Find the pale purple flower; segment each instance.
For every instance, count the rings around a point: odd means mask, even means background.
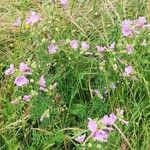
[[[26,18],[26,24],[31,25],[32,26],[40,20],[41,20],[41,18],[36,12],[32,11],[29,17]]]
[[[12,64],[10,64],[9,68],[5,71],[5,75],[12,75],[14,72],[14,65]]]
[[[103,52],[107,49],[106,48],[101,46],[96,46],[98,52],[102,53]]]
[[[66,6],[68,2],[68,0],[60,0],[60,2],[62,6]]]
[[[129,44],[126,46],[126,49],[128,54],[132,54],[133,52],[133,46]]]
[[[129,20],[126,20],[122,21],[122,33],[125,37],[130,36],[133,34],[133,30],[132,27],[133,21]]]
[[[29,80],[23,75],[21,76],[16,77],[16,78],[14,82],[17,86],[21,86],[26,85],[29,83]]]
[[[146,23],[147,22],[145,17],[139,17],[136,22],[136,25],[141,28],[143,28]]]
[[[32,96],[30,95],[24,95],[23,98],[24,101],[29,102],[31,100]]]
[[[77,40],[74,40],[70,41],[70,44],[71,48],[76,49],[78,48],[78,41]]]
[[[13,24],[13,26],[17,27],[21,25],[21,21],[20,17],[18,17]]]
[[[129,66],[125,67],[124,75],[127,76],[131,75],[133,73],[133,69],[132,66],[128,65]]]
[[[58,47],[54,44],[52,43],[48,46],[48,50],[50,54],[54,54],[58,52],[57,51]]]
[[[102,130],[98,130],[97,133],[96,131],[93,137],[95,140],[103,142],[107,142],[108,137],[108,133],[107,132]]]
[[[44,76],[43,74],[40,78],[39,83],[40,89],[41,91],[45,91],[46,89],[46,82],[44,78]]]
[[[33,73],[31,71],[33,70],[26,64],[22,62],[21,64],[20,62],[19,68],[20,72],[22,72],[24,74],[31,75]]]
[[[83,143],[85,139],[85,134],[80,136],[79,136],[74,140],[80,143]]]
[[[91,119],[92,118],[88,118],[89,122],[88,123],[88,127],[91,132],[96,132],[98,129],[97,122],[96,121]]]
[[[105,115],[102,119],[103,120],[101,120],[104,125],[113,125],[117,119],[116,115],[113,113],[112,113],[108,116],[109,115]]]
[[[110,118],[106,120],[107,119],[103,120],[104,121],[104,125],[102,121],[102,120],[96,121],[97,120],[93,120],[89,118],[87,119],[89,119],[88,126],[89,130],[91,131],[91,135],[94,139],[99,141],[106,142],[108,137],[108,132],[114,130],[111,128],[106,126],[108,125],[112,125],[116,119],[114,115],[112,115],[114,114],[110,115]],[[108,124],[105,124],[106,123]]]
[[[81,48],[84,49],[89,49],[90,47],[90,46],[87,42],[83,41],[81,44]]]
[[[115,47],[115,42],[113,42],[109,47],[110,49],[114,49]]]

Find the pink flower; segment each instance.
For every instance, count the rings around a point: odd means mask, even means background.
[[[83,143],[85,139],[85,134],[80,136],[79,136],[74,140],[80,143]]]
[[[5,70],[5,75],[10,75],[14,73],[14,65],[12,63],[6,71]]]
[[[52,45],[51,43],[48,47],[48,50],[50,54],[54,54],[58,52],[57,51],[58,47],[52,43]]]
[[[122,34],[127,37],[127,36],[131,36],[133,34],[133,30],[132,27],[133,21],[129,20],[125,20],[123,21],[122,22]]]
[[[44,78],[44,76],[43,74],[40,78],[39,83],[40,89],[41,91],[45,91],[46,89],[46,82]]]
[[[116,115],[112,113],[113,114],[108,115],[110,116],[106,115],[102,118],[102,120],[101,120],[104,125],[113,125],[117,119]]]
[[[22,62],[21,64],[20,62],[19,68],[20,72],[24,73],[25,74],[31,75],[33,73],[31,71],[33,70],[29,67],[28,66],[28,65]]]
[[[89,49],[90,47],[90,46],[87,42],[83,41],[81,44],[81,48],[84,49]]]
[[[107,132],[102,130],[98,130],[94,135],[94,137],[93,138],[98,141],[107,142],[108,137],[108,133]]]
[[[96,132],[98,128],[97,123],[96,121],[91,119],[92,118],[88,118],[89,122],[88,123],[88,127],[91,132]]]
[[[14,82],[17,86],[21,86],[26,85],[29,83],[29,80],[23,75],[21,76],[16,77],[16,78]]]
[[[96,46],[98,52],[102,53],[103,52],[107,49],[106,48],[101,46]]]
[[[70,41],[70,44],[71,48],[76,49],[78,48],[78,41],[77,40],[74,40]]]
[[[60,0],[61,5],[66,6],[68,2],[68,0]]]
[[[131,75],[133,71],[133,70],[132,66],[127,66],[125,69],[124,75],[127,76]]]
[[[128,44],[126,47],[127,52],[128,54],[132,54],[133,52],[133,46]]]
[[[29,102],[32,97],[31,95],[24,95],[23,98],[24,101]]]
[[[136,22],[136,25],[141,28],[145,26],[144,25],[146,24],[146,18],[144,17],[139,17]]]
[[[26,18],[26,24],[31,25],[32,26],[40,20],[41,20],[41,18],[36,12],[32,11],[29,17]]]
[[[13,26],[17,27],[21,25],[21,21],[20,17],[18,17],[13,24]]]
[[[88,127],[91,132],[91,136],[96,140],[104,142],[105,141],[107,141],[108,135],[108,133],[107,132],[103,130],[98,128],[98,123],[96,121],[89,118]],[[108,129],[106,128],[108,127],[104,128],[104,129]]]

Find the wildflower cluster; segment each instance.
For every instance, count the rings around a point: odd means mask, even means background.
[[[25,24],[29,26],[32,26],[41,20],[42,20],[40,16],[34,11],[31,11],[29,15],[27,17],[25,21]],[[21,26],[21,19],[19,16],[13,24],[13,26],[17,27]]]
[[[97,62],[99,67],[98,71],[102,72],[105,67],[106,62],[105,55],[110,54],[114,55],[114,59],[117,63],[113,64],[112,68],[117,74],[121,79],[136,79],[136,68],[129,62],[124,59],[124,55],[128,57],[132,57],[136,51],[134,44],[134,37],[139,37],[140,33],[150,28],[150,24],[148,24],[145,17],[140,17],[136,20],[126,20],[122,21],[121,28],[121,39],[118,41],[111,41],[108,45],[99,43],[91,44],[90,41],[84,39],[79,41],[78,38],[72,38],[64,42],[65,47],[69,49],[69,51],[77,53],[81,56],[89,56]],[[49,98],[45,99],[51,99],[51,93],[55,90],[57,86],[57,82],[52,82],[49,86],[48,79],[45,72],[44,72],[39,69],[38,79],[34,80],[32,78],[36,73],[30,63],[26,62],[21,62],[17,68],[13,63],[5,71],[5,75],[13,79],[13,84],[18,91],[21,91],[19,96],[11,101],[10,103],[15,105],[20,103],[20,101],[26,104],[33,100],[34,96],[42,94],[42,103],[45,95]],[[87,130],[85,130],[84,134],[82,133],[74,139],[76,142],[85,144],[88,140],[104,142],[107,142],[111,133],[115,130],[116,123],[120,122],[125,125],[128,125],[128,121],[124,120],[123,110],[117,107],[116,113],[112,113],[104,116],[100,119],[94,119],[88,118]],[[61,104],[59,102],[61,98],[61,94],[57,91],[53,96],[54,101],[55,99],[55,105],[50,107],[48,106],[52,104],[50,104],[42,109],[41,108],[42,113],[35,119],[39,119],[40,123],[49,118],[51,113],[51,108],[54,107],[55,113],[60,113],[60,119],[62,114],[64,116],[64,110],[67,110],[67,106],[63,104],[63,107],[60,107]],[[48,39],[48,43],[44,43],[46,46],[45,51],[39,52],[45,54],[42,59],[48,56],[52,60],[54,64],[52,66],[57,68],[57,59],[61,58],[60,54],[62,51],[60,41],[50,40]],[[32,10],[26,17],[24,22],[19,16],[13,24],[13,27],[21,27],[22,23],[28,28],[29,26],[31,29],[39,22],[44,20],[40,14]],[[91,89],[90,81],[95,79],[93,78],[88,81],[89,88],[91,99],[94,93],[98,98],[103,99],[103,96],[99,90],[99,87],[93,88],[95,85],[94,81]],[[63,8],[66,8],[68,4],[68,0],[60,0],[59,3]],[[116,83],[110,81],[109,88],[114,91],[117,88]],[[67,68],[65,68],[59,64],[61,72],[60,74],[65,76],[63,71]],[[32,84],[37,83],[37,87],[38,86],[34,92]],[[71,96],[72,100],[75,96],[80,97],[73,94],[68,90],[68,92]],[[104,95],[108,93],[107,88],[103,87],[104,91]],[[63,83],[69,84],[69,81],[65,78]],[[30,87],[29,90],[23,90],[23,87]],[[41,61],[38,61],[38,65],[40,66]],[[48,66],[48,65],[44,67],[48,70]],[[57,80],[57,75],[53,81]],[[118,63],[121,67],[118,67]],[[86,74],[92,74],[91,72]],[[57,118],[59,123],[60,120]],[[78,90],[74,89],[78,92]]]
[[[94,140],[103,142],[107,142],[108,140],[109,135],[114,129],[113,127],[117,121],[117,120],[122,122],[123,124],[128,125],[128,122],[123,119],[124,118],[123,114],[123,110],[122,110],[119,108],[116,109],[117,113],[116,114],[112,113],[110,115],[106,115],[102,118],[100,120],[96,119],[94,119],[88,118],[89,122],[88,120],[88,127],[87,125],[89,132],[90,130],[90,134],[91,135],[87,136],[88,141],[91,137]],[[87,142],[85,133],[84,135],[78,136],[75,140],[80,143],[83,143],[85,141]]]
[[[145,17],[140,17],[136,20],[124,20],[122,23],[122,32],[123,36],[127,37],[131,37],[137,34],[141,34],[140,33],[139,29],[142,28],[149,28],[150,25],[145,23],[147,22]]]

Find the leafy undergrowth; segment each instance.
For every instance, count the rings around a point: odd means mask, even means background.
[[[1,10],[2,16],[1,31],[2,35],[0,43],[1,50],[0,67],[0,94],[0,147],[5,150],[10,149],[25,149],[34,150],[49,149],[56,150],[63,149],[67,150],[78,149],[90,149],[95,150],[99,149],[110,150],[125,149],[148,150],[150,146],[150,116],[149,111],[150,107],[149,94],[149,63],[150,41],[150,26],[146,15],[146,1],[129,1],[119,2],[119,0],[111,1],[107,0],[99,2],[95,0],[91,1],[82,0],[78,2],[71,0],[65,4],[60,4],[66,1],[50,2],[39,2],[35,0],[25,0],[18,2],[1,2]]]

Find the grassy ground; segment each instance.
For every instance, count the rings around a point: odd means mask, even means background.
[[[121,21],[125,19],[136,19],[140,16],[145,16],[148,20],[146,0],[79,0],[79,2],[71,0],[68,6],[64,9],[57,3],[53,6],[49,1],[25,0],[16,1],[2,0],[0,4],[0,65],[0,149],[5,150],[14,150],[19,149],[38,150],[58,150],[63,149],[67,150],[78,149],[88,149],[95,150],[99,149],[110,150],[123,150],[127,149],[146,150],[150,150],[150,114],[149,71],[150,33],[144,31],[137,37],[130,39],[125,39],[121,34]],[[125,118],[129,121],[129,125],[125,126],[118,124],[120,132],[116,130],[111,134],[107,143],[97,142],[90,140],[84,145],[76,143],[73,137],[83,131],[87,128],[87,118],[100,118],[107,114],[115,111],[119,107],[125,111]],[[18,88],[14,85],[14,76],[9,77],[5,76],[4,72],[12,62],[17,68],[20,62],[27,62],[33,69],[33,73],[30,79],[35,80],[29,86]],[[91,56],[86,56],[80,53],[81,49],[76,51],[70,48],[68,42],[73,39],[90,42],[91,52],[96,53],[95,45],[102,45],[109,46],[112,42],[116,42],[116,48],[114,52],[108,52],[102,58],[97,55]],[[32,9],[42,15],[42,20],[31,29],[22,23],[21,27],[17,28],[12,26],[12,22],[19,16],[24,20],[26,16]],[[138,80],[133,80],[129,78],[124,78],[121,76],[127,63],[133,66],[135,75]],[[34,95],[29,103],[21,102],[15,105],[10,102],[25,93],[31,93]],[[41,75],[45,76],[47,87],[49,88],[48,92],[39,92],[38,81]],[[47,45],[53,41],[59,48],[59,53],[52,55],[48,54]],[[134,45],[134,54],[128,56],[124,51],[126,42]],[[40,118],[46,110],[49,110],[49,118],[41,122]],[[91,89],[99,89],[102,96],[101,98],[95,95]],[[116,84],[116,89],[113,91],[110,87],[111,82]],[[52,90],[50,86],[57,82],[57,87]],[[141,45],[145,39],[146,45]],[[126,138],[131,146],[125,142]],[[121,132],[126,136],[124,137],[119,133]],[[117,71],[114,67],[117,66]]]

